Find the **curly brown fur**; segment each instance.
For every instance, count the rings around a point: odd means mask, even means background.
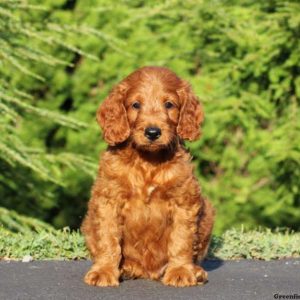
[[[211,204],[202,197],[199,185],[194,175],[190,156],[183,146],[182,140],[196,140],[200,134],[199,127],[203,120],[203,110],[190,85],[168,69],[159,67],[143,67],[130,75],[117,85],[101,105],[97,113],[97,119],[103,130],[103,135],[109,146],[101,158],[98,175],[93,187],[87,213],[82,228],[88,248],[93,260],[93,265],[84,279],[87,284],[99,286],[117,286],[121,275],[125,278],[149,278],[162,281],[165,285],[178,286],[190,286],[206,282],[207,274],[203,269],[195,264],[197,259],[203,259],[207,251],[212,230],[214,213]],[[151,141],[145,134],[145,129],[149,127],[161,128],[161,136]]]

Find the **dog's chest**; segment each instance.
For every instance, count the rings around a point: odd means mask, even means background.
[[[128,174],[128,180],[131,188],[130,197],[127,198],[122,208],[122,215],[124,219],[124,225],[126,228],[126,232],[130,233],[132,238],[142,239],[142,235],[147,236],[148,239],[155,239],[164,234],[164,232],[170,223],[170,217],[172,208],[172,204],[163,197],[163,192],[164,188],[163,179],[161,173],[157,173],[153,176],[140,172],[141,173],[136,172],[134,173]]]
[[[160,228],[162,231],[164,226],[165,228],[169,222],[169,218],[171,211],[172,206],[169,202],[162,198],[159,192],[160,187],[156,185],[147,185],[135,189],[131,194],[130,198],[125,201],[122,208],[122,215],[124,219],[124,225],[131,227],[137,227],[142,228],[143,231],[148,230],[153,231],[153,227]]]
[[[132,198],[139,198],[145,202],[150,202],[155,194],[157,197],[157,191],[162,191],[170,182],[174,181],[175,175],[176,177],[176,172],[175,168],[170,167],[166,169],[144,168],[138,168],[134,167],[136,168],[129,169],[126,175],[126,179],[130,188],[131,192]]]

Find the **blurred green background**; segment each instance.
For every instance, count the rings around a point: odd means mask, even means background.
[[[96,109],[114,84],[137,68],[146,65],[156,65],[169,67],[182,77],[189,80],[204,106],[206,116],[202,138],[198,141],[187,145],[193,155],[196,172],[204,194],[210,198],[217,210],[215,233],[220,234],[226,229],[243,224],[247,227],[288,227],[299,231],[300,220],[300,1],[201,0],[173,1],[135,0],[130,1],[96,0],[0,1],[0,224],[11,231],[32,230],[50,224],[57,228],[68,226],[78,229],[84,215],[99,156],[106,148],[95,120]]]

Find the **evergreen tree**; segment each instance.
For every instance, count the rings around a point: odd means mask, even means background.
[[[24,203],[24,198],[30,194],[29,199],[34,197],[35,193],[42,192],[35,185],[41,179],[62,186],[61,175],[65,167],[81,170],[90,176],[94,174],[95,163],[86,156],[67,152],[49,153],[45,147],[36,147],[29,141],[23,140],[19,133],[21,127],[26,127],[25,116],[33,120],[41,119],[53,123],[78,131],[87,127],[86,123],[57,111],[38,107],[32,103],[39,100],[37,96],[30,94],[19,87],[16,78],[22,78],[30,77],[37,81],[45,82],[44,74],[31,71],[38,64],[45,68],[54,68],[60,65],[67,67],[72,67],[72,62],[59,59],[50,53],[49,49],[57,47],[80,55],[84,55],[97,61],[95,57],[64,41],[69,35],[68,31],[58,23],[41,22],[42,18],[49,13],[45,7],[36,5],[31,5],[19,0],[0,0],[0,92],[0,168],[1,204],[12,208],[10,194],[17,194],[19,198],[19,205],[14,208],[19,211],[21,206],[30,211],[30,203]],[[36,220],[19,215],[13,209],[9,210],[0,207],[0,222],[6,227],[16,230],[48,227],[44,224]],[[46,200],[48,191],[44,191]],[[76,33],[75,27],[72,32]]]
[[[162,65],[170,68],[191,82],[205,109],[205,121],[202,138],[197,142],[188,145],[194,157],[195,169],[204,193],[212,200],[217,210],[216,233],[241,223],[250,226],[264,225],[270,227],[287,226],[297,230],[300,225],[300,143],[300,68],[300,5],[298,0],[273,0],[261,1],[239,0],[186,0],[146,0],[123,1],[93,0],[44,0],[41,8],[38,0],[32,0],[30,6],[22,1],[0,1],[0,74],[1,78],[0,111],[1,132],[0,137],[0,206],[40,219],[60,227],[66,226],[79,227],[84,212],[97,162],[98,153],[104,150],[107,145],[100,139],[98,126],[94,120],[96,109],[114,84],[138,67],[145,65]]]

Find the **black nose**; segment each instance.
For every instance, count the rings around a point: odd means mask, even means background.
[[[161,129],[157,127],[149,127],[145,129],[145,133],[144,133],[147,138],[152,141],[156,140],[157,139],[161,136]]]

